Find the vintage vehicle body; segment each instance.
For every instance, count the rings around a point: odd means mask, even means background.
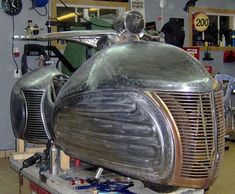
[[[12,90],[11,97],[11,119],[13,131],[16,137],[22,139],[26,140],[31,143],[42,144],[47,143],[48,139],[51,139],[52,127],[51,122],[53,117],[51,117],[56,96],[60,89],[67,79],[67,77],[54,67],[50,66],[46,66],[34,70],[26,74],[17,81]]]
[[[221,84],[212,78],[200,62],[179,48],[159,42],[135,41],[117,43],[100,51],[82,65],[65,84],[58,94],[53,115],[54,134],[53,138],[56,144],[60,147],[69,155],[91,164],[111,169],[119,173],[154,184],[158,184],[198,188],[208,188],[216,177],[224,151],[224,137],[223,94]]]
[[[151,185],[163,185],[180,187],[207,188],[212,184],[217,175],[224,151],[224,132],[225,134],[223,93],[221,83],[213,79],[200,62],[181,49],[173,46],[157,42],[147,41],[140,41],[140,35],[144,29],[145,24],[143,16],[137,12],[128,12],[116,23],[117,31],[94,31],[62,32],[30,37],[17,38],[24,40],[50,40],[61,39],[77,42],[96,47],[101,44],[101,50],[84,63],[68,80],[59,91],[54,104],[42,103],[43,96],[49,96],[42,93],[38,101],[36,114],[32,103],[32,112],[27,113],[25,98],[31,103],[31,98],[24,97],[25,89],[30,88],[34,90],[36,86],[48,78],[46,71],[38,77],[25,77],[13,88],[12,99],[12,119],[13,127],[16,136],[35,143],[40,137],[32,135],[43,132],[44,136],[54,141],[55,145],[64,150],[66,154],[90,164],[110,169],[119,173],[142,181]],[[43,88],[36,88],[45,91],[49,91],[51,83],[51,75],[50,81],[45,83]],[[36,117],[40,119],[40,129],[35,124]],[[25,124],[28,118],[34,116],[32,122]],[[45,109],[49,110],[49,114],[45,117]],[[88,41],[92,36],[94,41]],[[24,135],[29,131],[29,137]],[[13,107],[18,102],[19,106]],[[27,128],[33,123],[32,128]],[[49,125],[51,130],[46,130]]]

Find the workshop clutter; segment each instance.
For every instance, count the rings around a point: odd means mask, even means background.
[[[67,177],[67,181],[68,181],[75,191],[87,190],[91,190],[95,192],[97,194],[105,192],[106,193],[114,192],[118,194],[136,194],[128,189],[134,186],[134,184],[133,182],[129,180],[121,179],[116,178],[111,180],[107,179],[100,179],[100,180],[94,177],[89,178],[85,179],[77,177]]]
[[[75,167],[80,167],[81,163],[81,161],[80,160],[75,158],[72,158],[70,159],[72,163]]]

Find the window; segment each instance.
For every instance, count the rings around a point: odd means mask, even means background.
[[[123,13],[129,9],[129,3],[127,2],[108,1],[84,0],[63,0],[64,3],[73,11],[77,13],[81,16],[92,20],[92,22],[100,24],[107,25],[107,20],[103,21],[97,20],[95,18],[107,19],[107,18],[111,19],[115,19],[119,14]],[[52,13],[51,17],[55,19],[56,26],[52,26],[52,31],[63,31],[77,29],[83,30],[87,29],[87,23],[82,19],[75,14],[71,12],[68,8],[64,7],[62,3],[58,0],[53,0],[51,1],[52,9]],[[63,50],[66,43],[65,41],[54,41],[52,44],[57,46],[58,48]],[[58,17],[65,16],[67,17],[62,17],[62,19],[63,20],[59,20],[59,21],[63,21],[62,23],[58,23],[58,22]]]
[[[204,46],[207,42],[209,46],[214,47],[222,47],[233,46],[234,42],[232,34],[235,29],[235,11],[231,10],[218,9],[210,8],[206,8],[192,7],[194,8],[190,8],[190,13],[189,11],[190,16],[189,27],[189,36],[190,46]],[[204,19],[196,21],[199,23],[195,23],[194,24],[196,16],[200,13],[205,13],[209,19],[207,28],[205,31],[201,31],[196,29],[195,25],[207,25],[207,20]]]
[[[65,15],[71,13],[68,9],[64,7],[59,7],[59,6],[56,8],[57,10],[56,9],[57,13],[57,18]],[[65,22],[75,22],[75,17],[67,17],[69,18],[62,20]],[[70,7],[72,11],[74,11],[75,13],[76,9],[71,7]]]
[[[123,1],[121,2],[114,1],[106,2],[108,1],[86,0],[63,0],[69,8],[74,9],[72,10],[79,14],[83,17],[88,18],[103,17],[109,15],[113,15],[113,19],[114,18],[118,15],[125,12],[129,7],[129,3]],[[53,18],[57,18],[61,16],[69,15],[70,16],[62,21],[77,22],[82,22],[82,19],[81,19],[75,15],[71,14],[71,13],[68,9],[63,6],[59,0],[52,0],[52,16]]]
[[[101,7],[92,7],[76,5],[69,5],[69,8],[73,10],[73,12],[75,12],[77,13],[82,17],[93,19],[93,18],[109,16],[112,18],[114,18],[125,11],[124,10],[123,8]],[[81,19],[66,8],[62,5],[61,4],[57,4],[56,10],[57,12],[57,18],[59,17],[68,15],[68,18],[64,19],[63,20],[63,21],[76,22],[83,22],[83,19]]]

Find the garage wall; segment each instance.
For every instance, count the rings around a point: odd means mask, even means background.
[[[11,55],[12,33],[12,17],[5,14],[1,8],[0,10],[0,69],[0,150],[9,149],[14,149],[15,143],[14,137],[11,126],[10,117],[10,96],[11,90],[14,84],[18,80],[14,78],[14,73],[15,65],[12,59]],[[15,17],[15,34],[25,34],[24,30],[27,25],[27,22],[29,19],[33,21],[33,24],[37,23],[41,27],[45,28],[46,17],[39,16],[34,10],[28,10],[31,6],[31,0],[26,0],[28,1],[23,0],[23,9],[21,13]],[[15,42],[15,47],[19,48],[22,54],[23,50],[24,42]],[[39,9],[39,11],[44,12],[44,9]],[[18,64],[20,64],[20,59],[17,59]]]
[[[183,9],[188,0],[166,0],[166,6],[164,9],[164,17],[163,19],[165,24],[171,17],[182,18],[184,18],[185,32],[185,46],[188,46],[189,41],[188,34],[188,13],[186,13]],[[235,64],[233,63],[228,63],[224,64],[222,59],[223,53],[224,52],[219,51],[217,52],[210,52],[212,53],[212,57],[215,59],[212,63],[214,71],[215,72],[226,73],[235,76]],[[157,21],[157,16],[161,16],[161,10],[159,6],[159,1],[161,0],[145,0],[146,18],[147,21],[156,21],[156,25],[158,30],[162,29],[161,28],[161,21]],[[233,0],[198,0],[198,1],[195,6],[204,7],[210,7],[226,9],[235,9],[235,1]],[[200,56],[202,60],[204,52],[201,52]]]

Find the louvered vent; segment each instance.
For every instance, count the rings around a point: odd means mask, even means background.
[[[44,91],[23,91],[26,99],[27,107],[27,121],[25,135],[24,133],[25,138],[28,142],[35,143],[43,143],[47,141],[47,134],[46,134],[41,113],[41,103]]]
[[[218,135],[218,149],[220,157],[216,167],[216,176],[220,167],[222,157],[224,153],[225,139],[225,125],[224,108],[223,98],[224,96],[223,91],[221,91],[216,93],[215,94],[215,101],[216,115],[217,119]]]
[[[224,147],[224,128],[223,105],[222,93],[218,91],[215,95],[215,107],[216,117],[218,128],[218,138],[219,139],[215,140],[215,134],[217,130],[214,121],[212,97],[211,93],[183,93],[161,92],[156,92],[162,99],[168,107],[172,114],[178,127],[181,138],[182,144],[183,153],[182,160],[181,177],[195,179],[208,178],[211,174],[212,167],[213,163],[213,158],[215,142],[219,142],[218,143],[219,152],[222,156]],[[217,167],[220,163],[219,160]]]

